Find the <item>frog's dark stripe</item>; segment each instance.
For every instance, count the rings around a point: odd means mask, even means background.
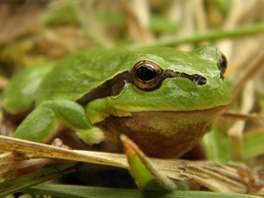
[[[94,100],[96,99],[103,98],[111,96],[115,96],[121,93],[124,87],[127,83],[133,83],[132,77],[133,73],[128,71],[125,71],[106,81],[105,82],[84,95],[80,98],[76,100],[76,102],[84,106],[88,104],[89,102]],[[161,76],[159,85],[153,89],[147,91],[152,91],[159,88],[164,80],[168,78],[180,77],[188,79],[194,82],[198,85],[203,85],[207,82],[206,78],[198,74],[196,74],[190,75],[185,73],[179,72],[175,72],[171,70],[163,70]]]
[[[165,70],[163,73],[163,78],[166,79],[166,78],[179,77],[186,78],[194,82],[198,85],[202,85],[206,84],[207,80],[206,78],[198,74],[196,74],[190,75],[185,73],[179,72],[175,72],[171,70]]]
[[[79,99],[76,102],[84,106],[88,104],[90,101],[101,98],[118,95],[123,89],[126,83],[130,83],[130,75],[128,71],[126,71],[119,74],[118,74],[114,77],[113,78],[106,81],[104,83],[93,89],[89,92],[84,95]]]

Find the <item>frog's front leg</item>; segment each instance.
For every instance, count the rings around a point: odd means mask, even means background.
[[[53,100],[44,102],[38,106],[33,112],[29,114],[26,118],[19,126],[15,132],[14,137],[27,140],[44,143],[48,142],[55,134],[60,122],[64,123],[66,125],[70,128],[74,130],[79,137],[87,144],[94,144],[99,143],[104,140],[104,134],[99,128],[93,127],[88,119],[84,108],[80,105],[72,101],[66,100]]]

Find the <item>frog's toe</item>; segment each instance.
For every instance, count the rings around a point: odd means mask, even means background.
[[[52,140],[51,145],[62,148],[66,149],[71,150],[71,146],[70,148],[69,146],[64,144],[62,140],[63,139],[58,138],[54,138],[56,139]]]
[[[102,130],[96,127],[92,127],[94,128],[86,129],[78,129],[77,128],[76,133],[80,139],[84,141],[85,143],[89,145],[98,144],[104,141],[105,140],[105,136]]]

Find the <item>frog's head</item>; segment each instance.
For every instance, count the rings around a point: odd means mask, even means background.
[[[175,50],[172,48],[151,48],[141,49],[130,53],[127,59],[122,63],[123,65],[118,73],[88,95],[91,98],[88,105],[91,110],[93,106],[97,107],[95,110],[101,111],[98,106],[105,108],[112,114],[121,116],[125,113],[144,111],[189,111],[210,109],[219,106],[224,106],[230,102],[230,91],[224,77],[224,73],[227,66],[227,62],[223,54],[214,47],[208,46],[203,46],[191,52],[184,52]],[[96,113],[99,117],[94,120],[101,120],[100,115]],[[98,95],[95,101],[93,95]],[[88,98],[85,96],[84,101]]]
[[[204,46],[192,52],[182,52],[170,49],[171,48],[155,49],[146,49],[141,52],[134,53],[130,58],[133,60],[128,60],[133,66],[130,72],[130,82],[122,94],[122,101],[128,104],[132,100],[133,108],[129,111],[148,110],[172,110],[176,111],[183,110],[200,110],[209,109],[214,107],[228,104],[230,101],[230,91],[224,79],[224,75],[227,65],[226,59],[222,53],[214,47],[208,46]],[[113,99],[119,102],[120,98],[116,97]],[[138,100],[133,100],[134,96]]]
[[[223,77],[227,62],[225,58],[220,51],[213,47],[205,46],[198,49],[192,52],[183,52],[175,50],[171,48],[158,48],[142,49],[131,53],[125,62],[126,71],[119,74],[107,83],[112,85],[112,96],[107,97],[95,100],[89,103],[87,109],[92,121],[107,131],[112,131],[115,133],[126,133],[133,139],[149,154],[153,156],[178,156],[190,149],[202,136],[210,127],[212,123],[222,108],[230,102],[230,91]],[[174,145],[175,151],[170,150]]]

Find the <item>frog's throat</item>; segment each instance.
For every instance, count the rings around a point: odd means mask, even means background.
[[[127,83],[131,83],[134,84],[132,78],[133,72],[126,71],[121,73],[120,73],[108,80],[103,83],[85,94],[80,98],[75,101],[83,106],[86,106],[89,102],[94,100],[96,99],[103,98],[111,96],[115,96],[121,93]],[[190,75],[182,72],[173,71],[169,69],[167,70],[163,70],[162,73],[160,81],[158,88],[161,86],[163,81],[168,78],[173,78],[178,77],[185,78],[192,81],[198,85],[202,85],[206,84],[207,80],[206,78],[198,74],[194,74]]]
[[[103,130],[110,143],[121,150],[122,149],[122,145],[119,139],[120,133],[125,134],[138,144],[141,149],[148,155],[152,157],[161,157],[165,158],[170,157],[179,157],[194,147],[200,141],[204,134],[210,130],[216,118],[225,106],[220,106],[205,110],[183,111],[153,111],[135,112],[131,113],[131,116],[125,117],[120,117],[112,115],[97,123],[95,125]]]

